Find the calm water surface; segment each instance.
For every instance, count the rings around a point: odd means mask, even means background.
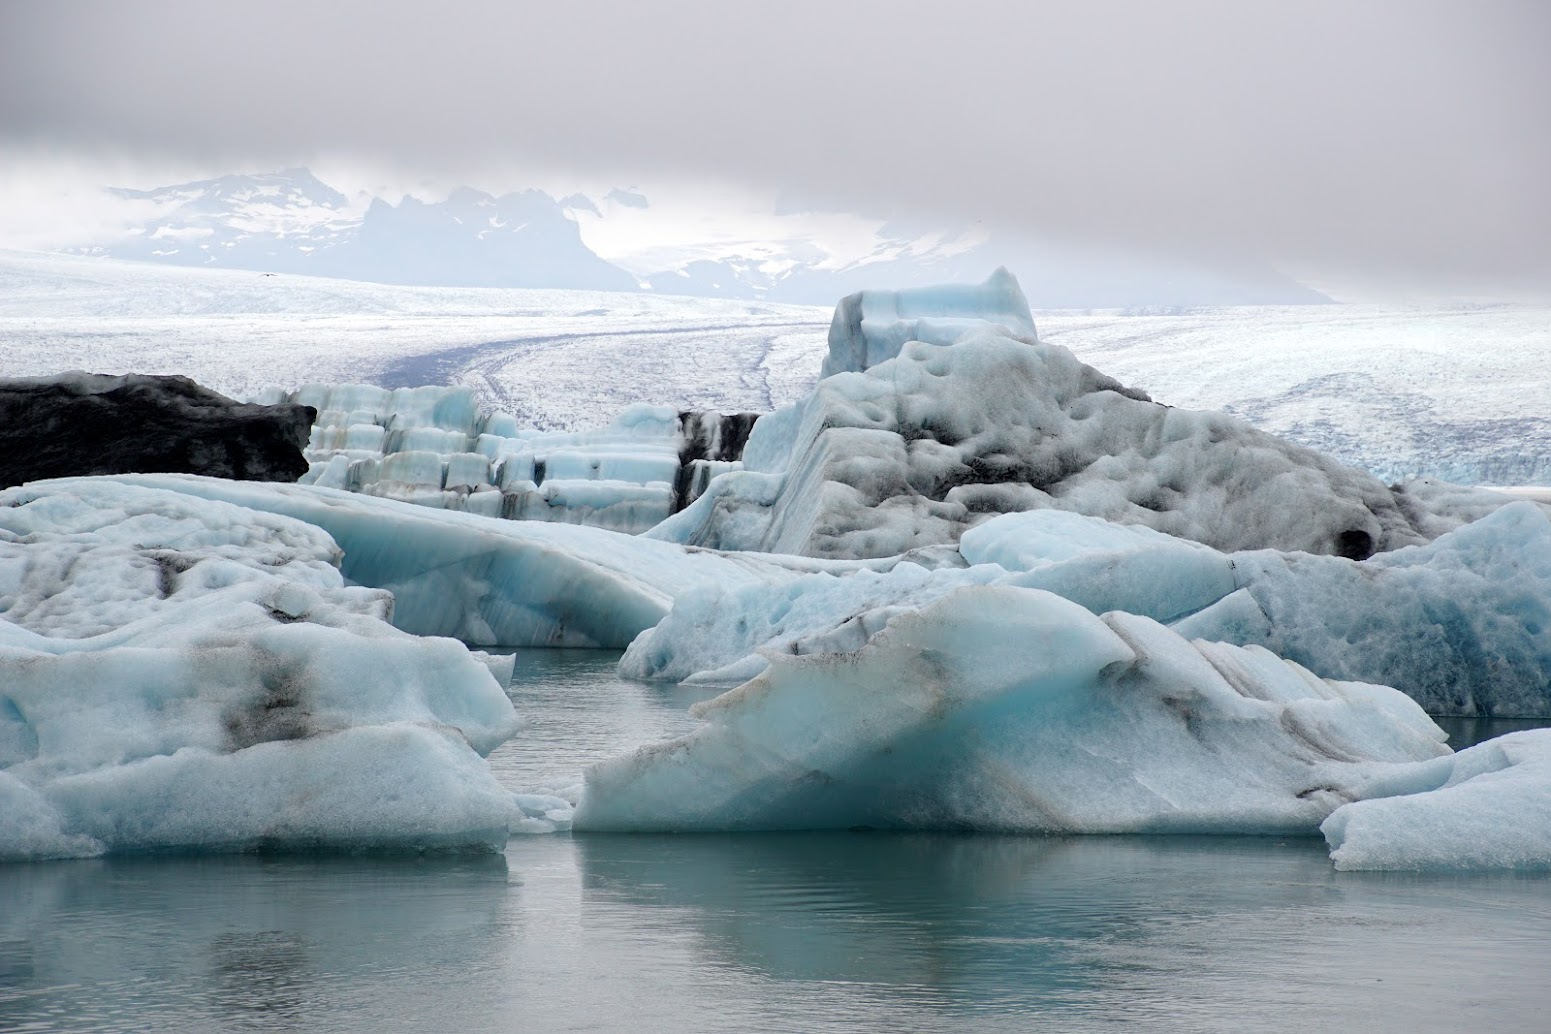
[[[1432,876],[1334,873],[1319,840],[1232,838],[1050,838],[864,833],[720,836],[551,836],[514,838],[503,857],[472,859],[155,858],[0,866],[0,1030],[633,1031],[679,1030],[840,1031],[1085,1030],[1231,1031],[1352,1026],[1370,1031],[1543,1030],[1551,999],[1551,883],[1546,876]],[[502,779],[515,787],[573,783],[585,761],[690,727],[683,690],[616,682],[610,654],[522,655],[513,696],[532,722],[520,739],[493,758]]]

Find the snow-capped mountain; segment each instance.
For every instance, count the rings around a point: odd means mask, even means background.
[[[128,238],[90,249],[108,256],[194,265],[308,274],[392,284],[439,286],[486,286],[634,290],[640,286],[630,274],[599,257],[583,243],[577,224],[560,202],[538,190],[495,196],[467,188],[454,191],[445,201],[430,203],[406,196],[397,205],[376,197],[362,207],[300,168],[275,173],[226,176],[142,191],[114,188],[116,196],[162,206],[156,218],[136,228]]]
[[[663,210],[640,190],[615,188],[597,197],[577,192],[561,198],[533,189],[496,196],[464,186],[442,200],[349,198],[301,167],[268,174],[233,175],[146,190],[112,189],[121,199],[155,206],[156,214],[123,238],[88,249],[91,253],[167,263],[305,274],[398,285],[514,287],[625,291],[824,305],[861,288],[978,281],[999,265],[1016,271],[1036,308],[1158,307],[1318,303],[1330,299],[1265,266],[1239,261],[1228,270],[1165,258],[1145,258],[1068,245],[1041,244],[987,232],[981,225],[954,226],[807,209],[777,200],[769,211],[740,213],[748,222],[730,231],[722,217]]]
[[[102,244],[88,250],[114,257],[194,265],[297,272],[311,269],[311,257],[340,243],[360,220],[346,196],[317,179],[308,170],[299,168],[264,174],[235,175],[144,190],[108,188],[109,193],[128,201],[147,202],[158,206],[157,216],[132,230],[127,238]]]

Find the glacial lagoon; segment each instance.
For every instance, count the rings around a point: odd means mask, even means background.
[[[1235,837],[1031,837],[863,832],[689,836],[551,835],[513,837],[503,856],[469,858],[149,857],[0,865],[0,1031],[762,1030],[867,1031],[1054,1030],[1238,1031],[1255,1029],[1538,1030],[1551,1003],[1551,876],[1531,874],[1440,875],[1336,873],[1321,840]],[[521,651],[511,694],[529,726],[491,758],[499,778],[511,788],[566,785],[587,762],[693,727],[685,708],[708,691],[617,680],[612,651]],[[1507,730],[1489,722],[1452,723],[1456,746]]]

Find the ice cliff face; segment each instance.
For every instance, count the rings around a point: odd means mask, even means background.
[[[0,487],[42,478],[141,471],[180,472],[249,480],[293,481],[307,471],[303,453],[315,411],[299,404],[256,405],[239,403],[182,377],[137,375],[109,376],[75,372],[48,378],[0,380]]]

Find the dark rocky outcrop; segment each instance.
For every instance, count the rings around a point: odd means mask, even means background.
[[[291,404],[268,406],[239,403],[181,376],[124,375],[112,376],[73,372],[52,377],[0,380],[0,487],[46,478],[138,472],[181,472],[245,480],[294,481],[309,469],[303,454],[316,413],[310,406]]]

